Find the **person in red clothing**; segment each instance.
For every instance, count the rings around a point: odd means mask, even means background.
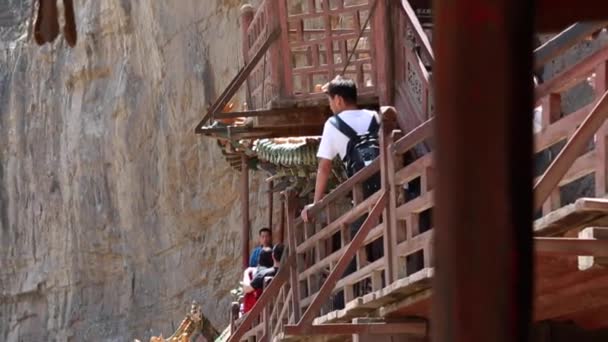
[[[243,289],[244,293],[243,304],[243,315],[250,311],[257,301],[262,292],[263,288],[254,288],[251,286],[251,282],[259,271],[267,269],[273,267],[272,249],[269,247],[264,247],[259,254],[258,267],[251,267],[247,268],[244,272],[243,279]]]

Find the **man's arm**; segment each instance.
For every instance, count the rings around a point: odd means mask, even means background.
[[[244,293],[248,293],[253,291],[254,290],[252,286],[251,285],[251,275],[255,270],[255,268],[249,267],[244,271],[243,276],[243,289]]]
[[[259,246],[252,251],[249,262],[249,267],[256,267],[257,265],[256,259],[257,259],[261,250],[261,247]]]
[[[324,197],[327,186],[328,180],[332,170],[333,166],[332,161],[328,159],[323,158],[319,158],[319,161],[316,179],[314,198],[313,203],[306,206],[302,211],[301,216],[304,222],[308,222],[310,219],[308,216],[308,209],[313,205],[319,201]]]
[[[316,179],[315,191],[313,204],[319,201],[324,197],[329,177],[333,168],[332,161],[324,158],[319,158],[319,162]]]

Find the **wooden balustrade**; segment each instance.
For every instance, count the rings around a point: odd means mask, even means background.
[[[545,157],[548,150],[556,144],[567,142],[557,157],[550,159],[551,164],[536,181],[535,191],[537,208],[541,209],[543,216],[565,205],[561,189],[587,176],[592,176],[595,185],[592,190],[578,196],[603,197],[606,193],[606,169],[605,156],[606,128],[605,119],[608,114],[608,110],[601,100],[607,88],[605,73],[608,56],[608,47],[604,47],[537,87],[535,93],[537,103],[542,106],[541,129],[535,136],[535,153],[545,152]],[[571,113],[564,113],[561,107],[561,99],[562,95],[582,82],[588,81],[592,84],[595,96],[592,102]],[[577,198],[571,197],[566,200],[571,201]],[[596,77],[592,83],[591,77]],[[608,98],[604,102],[608,103]]]
[[[376,95],[376,85],[379,81],[375,66],[378,52],[374,50],[373,34],[377,30],[385,30],[383,23],[367,20],[372,10],[373,1],[363,0],[352,3],[347,0],[325,1],[321,2],[294,0],[263,0],[252,19],[243,20],[243,47],[245,59],[250,59],[260,48],[262,43],[272,30],[279,27],[283,33],[248,78],[250,109],[257,109],[280,106],[293,100],[312,99],[323,99],[323,95],[316,87],[330,81],[336,74],[343,74],[357,81],[360,95]]]
[[[423,278],[420,274],[433,274],[433,211],[434,181],[433,152],[427,150],[432,137],[433,118],[429,71],[434,57],[426,36],[404,1],[403,16],[404,31],[413,30],[414,43],[406,48],[406,70],[395,81],[416,81],[423,97],[417,98],[411,93],[405,94],[408,102],[405,107],[420,116],[420,122],[398,134],[387,128],[386,118],[397,114],[393,108],[383,108],[383,133],[381,141],[381,157],[338,186],[308,211],[316,220],[311,223],[303,223],[297,216],[295,199],[288,196],[285,205],[289,261],[236,330],[232,341],[241,340],[248,329],[248,335],[267,339],[287,330],[302,332],[312,328],[313,318],[337,309],[334,304],[346,305],[371,291],[377,291],[405,280],[411,283]],[[564,71],[536,88],[536,100],[542,107],[541,129],[535,136],[535,153],[540,153],[559,143],[572,138],[579,126],[583,124],[608,88],[608,48],[604,48]],[[541,209],[545,215],[563,206],[560,189],[587,175],[593,175],[595,180],[592,196],[601,197],[606,195],[606,138],[608,127],[601,119],[584,137],[586,141],[593,137],[590,148],[569,151],[564,167],[550,177],[558,177]],[[570,113],[562,113],[560,95],[593,74],[595,78],[593,84],[596,95],[592,102]],[[315,18],[330,11],[342,11],[325,7],[320,10],[307,8],[287,19],[291,35],[299,35],[298,44],[302,44],[302,38],[324,33],[315,28],[307,28],[301,22],[296,26],[290,26],[293,21]],[[383,183],[381,190],[367,198],[363,198],[361,184],[379,172]],[[381,242],[384,254],[371,257],[368,253]],[[355,266],[344,274],[352,257]],[[365,221],[359,231],[350,227]],[[548,249],[553,248],[552,241],[543,241]],[[252,324],[260,317],[265,318],[258,325]],[[327,65],[324,70],[332,69],[336,63]],[[336,296],[343,296],[344,301],[336,300]]]

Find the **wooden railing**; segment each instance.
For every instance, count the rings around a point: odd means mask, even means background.
[[[597,109],[599,116],[596,126],[586,130],[581,134],[574,135],[583,122],[589,117],[593,109],[600,104],[600,100],[607,90],[607,79],[608,47],[604,47],[537,87],[535,93],[537,104],[542,106],[541,131],[535,135],[535,151],[539,158],[545,158],[544,162],[539,161],[537,184],[535,188],[536,195],[542,204],[542,214],[545,215],[572,201],[578,197],[603,197],[606,193],[606,144],[607,126],[603,123],[606,116],[606,106]],[[589,82],[593,92],[591,102],[571,112],[563,112],[561,97],[583,82]],[[575,142],[579,147],[573,149],[568,148],[559,156],[568,160],[564,165],[562,161],[561,172],[555,172],[548,164],[559,166],[556,150],[568,142],[569,146]],[[574,195],[567,193],[576,191],[573,187],[584,187],[580,182],[583,178],[594,186]]]
[[[407,279],[415,279],[419,273],[431,274],[434,266],[432,244],[434,228],[432,217],[434,189],[433,182],[434,174],[432,144],[433,115],[430,109],[429,64],[423,63],[426,57],[432,63],[432,52],[414,21],[410,20],[416,38],[422,43],[408,61],[424,82],[423,102],[427,104],[414,109],[423,114],[422,123],[411,129],[399,131],[393,129],[394,121],[398,116],[394,108],[383,107],[382,112],[381,156],[331,192],[308,211],[316,219],[308,224],[297,218],[297,200],[290,196],[286,202],[288,259],[252,310],[236,330],[231,341],[241,340],[248,336],[257,336],[258,340],[278,336],[283,332],[298,333],[312,332],[316,325],[314,319],[348,306],[359,297],[381,290]],[[585,177],[592,176],[594,185],[590,191],[576,194],[580,196],[602,197],[606,195],[606,140],[608,125],[603,122],[608,113],[606,92],[608,88],[608,47],[600,50],[535,88],[537,104],[542,105],[541,128],[535,135],[535,153],[539,156],[548,155],[548,162],[538,170],[538,180],[549,179],[555,183],[542,207],[542,216],[560,208],[576,197],[567,199],[562,196],[566,188]],[[564,112],[561,107],[561,96],[591,76],[594,95],[592,101],[570,113]],[[363,195],[363,183],[379,173],[383,188],[365,199]],[[571,148],[555,158],[556,144],[566,141],[570,144],[575,140],[590,141],[584,149]],[[331,327],[352,333],[356,332],[357,324]],[[560,164],[560,160],[566,160],[566,168],[555,170],[554,164]],[[404,10],[408,19],[410,10],[405,5]],[[519,113],[530,116],[532,122],[532,113]]]
[[[409,131],[430,118],[434,115],[433,91],[431,86],[432,66],[434,62],[434,56],[429,39],[408,1],[401,0],[399,7],[393,13],[393,18],[396,40],[394,51],[394,60],[400,62],[395,64],[395,106],[402,115],[398,116],[400,125],[405,131]]]
[[[353,2],[348,0],[325,1],[291,0],[264,0],[254,14],[247,12],[243,14],[243,48],[245,59],[249,59],[257,53],[263,42],[276,27],[280,27],[282,34],[251,74],[247,82],[250,90],[249,99],[249,109],[258,109],[282,105],[286,102],[305,99],[323,98],[318,87],[344,71],[345,75],[357,81],[361,95],[375,94],[378,81],[375,71],[375,56],[372,39],[375,23],[368,19],[374,0],[361,0]]]

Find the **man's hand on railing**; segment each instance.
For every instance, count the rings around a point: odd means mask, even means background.
[[[301,213],[301,217],[303,221],[303,222],[307,223],[313,221],[314,221],[314,217],[309,217],[308,214],[308,210],[315,205],[314,204],[313,202],[312,204],[308,204],[302,209]]]

